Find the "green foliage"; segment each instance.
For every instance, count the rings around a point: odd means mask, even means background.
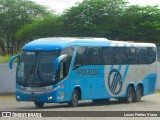
[[[117,30],[118,26],[118,20],[121,16],[123,13],[123,9],[125,8],[126,2],[125,2],[122,0],[112,0],[114,1],[108,0],[84,0],[83,2],[78,4],[78,5],[67,10],[63,16],[62,16],[64,20],[64,24],[68,27],[66,27],[66,31],[68,34],[68,36],[98,36],[102,37],[109,36],[111,37],[115,35],[113,35],[113,31]]]
[[[142,41],[149,42],[160,43],[160,6],[141,6],[135,5],[129,6],[126,0],[83,0],[83,2],[79,3],[75,6],[68,9],[60,16],[54,15],[44,7],[33,2],[29,0],[0,0],[0,46],[4,53],[6,52],[5,50],[6,46],[9,54],[13,49],[17,51],[23,44],[37,38],[46,37],[55,37],[59,36],[80,37],[84,36],[89,37],[105,37],[109,39],[121,40],[136,41]]]
[[[7,55],[5,56],[0,56],[0,63],[8,63],[10,59],[11,56]]]
[[[140,6],[134,5],[129,7],[125,1],[126,0],[85,0],[81,3],[77,4],[77,6],[75,6],[67,10],[66,11],[62,16],[65,26],[65,31],[67,36],[89,36],[102,37],[106,37],[110,39],[136,41],[154,42],[156,43],[160,42],[160,35],[159,37],[160,29],[160,7],[158,6]]]
[[[128,39],[136,41],[136,40],[141,41],[151,42],[155,42],[155,43],[160,41],[160,37],[159,37],[158,33],[160,33],[159,24],[160,26],[159,17],[160,10],[158,6],[141,6],[133,5],[135,6],[129,6],[125,11],[122,20],[123,21],[125,22],[121,24],[122,28],[122,32],[124,35],[124,36],[128,37]]]
[[[42,18],[41,18],[37,20],[36,20],[30,24],[27,24],[22,27],[22,29],[18,30],[16,34],[16,38],[21,41],[23,42],[26,41],[30,41],[37,38],[48,37],[50,36],[51,37],[61,36],[63,31],[62,26],[63,24],[60,18],[61,17],[55,16],[46,16]]]
[[[16,41],[15,34],[17,30],[21,28],[24,24],[31,23],[34,19],[38,18],[47,14],[51,14],[46,10],[46,8],[40,5],[36,4],[36,3],[29,0],[0,0],[0,46],[3,50],[4,53],[5,51],[4,47],[7,47],[7,50],[9,54],[12,50],[13,53],[13,48],[14,48],[18,47]],[[10,50],[10,46],[11,48],[11,50]]]

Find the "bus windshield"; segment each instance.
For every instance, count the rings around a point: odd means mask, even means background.
[[[60,51],[44,52],[26,51],[22,51],[21,54],[19,62],[17,67],[16,76],[16,82],[21,85],[26,86],[44,86],[51,85],[55,83],[55,78],[54,63],[55,59],[60,55]]]

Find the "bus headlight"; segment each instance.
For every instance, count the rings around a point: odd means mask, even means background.
[[[17,96],[17,99],[20,99],[20,96]]]
[[[50,100],[54,98],[51,96],[47,98],[49,99],[47,100]]]

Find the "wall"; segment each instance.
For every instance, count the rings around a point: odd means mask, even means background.
[[[13,69],[9,69],[8,64],[9,63],[4,63],[6,64],[0,64],[0,93],[13,93],[15,90],[15,74],[16,64],[13,65]],[[160,77],[158,74],[157,89],[160,90]],[[160,67],[160,63],[158,63],[158,73],[159,75]]]
[[[15,74],[16,64],[13,64],[13,69],[9,69],[8,63],[3,63],[5,64],[0,64],[0,93],[13,93],[15,90],[15,82],[16,84],[15,79]]]
[[[157,88],[156,86],[157,90],[160,90],[160,63],[159,61],[157,68],[158,72],[157,70],[158,77],[157,81],[158,79],[157,84]]]

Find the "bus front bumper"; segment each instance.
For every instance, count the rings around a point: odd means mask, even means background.
[[[57,97],[56,92],[43,93],[39,94],[33,92],[29,94],[30,93],[24,93],[17,91],[16,92],[15,96],[16,94],[16,100],[19,101],[27,101],[40,102],[53,103],[62,102],[60,101],[62,100],[55,97],[56,95]]]

